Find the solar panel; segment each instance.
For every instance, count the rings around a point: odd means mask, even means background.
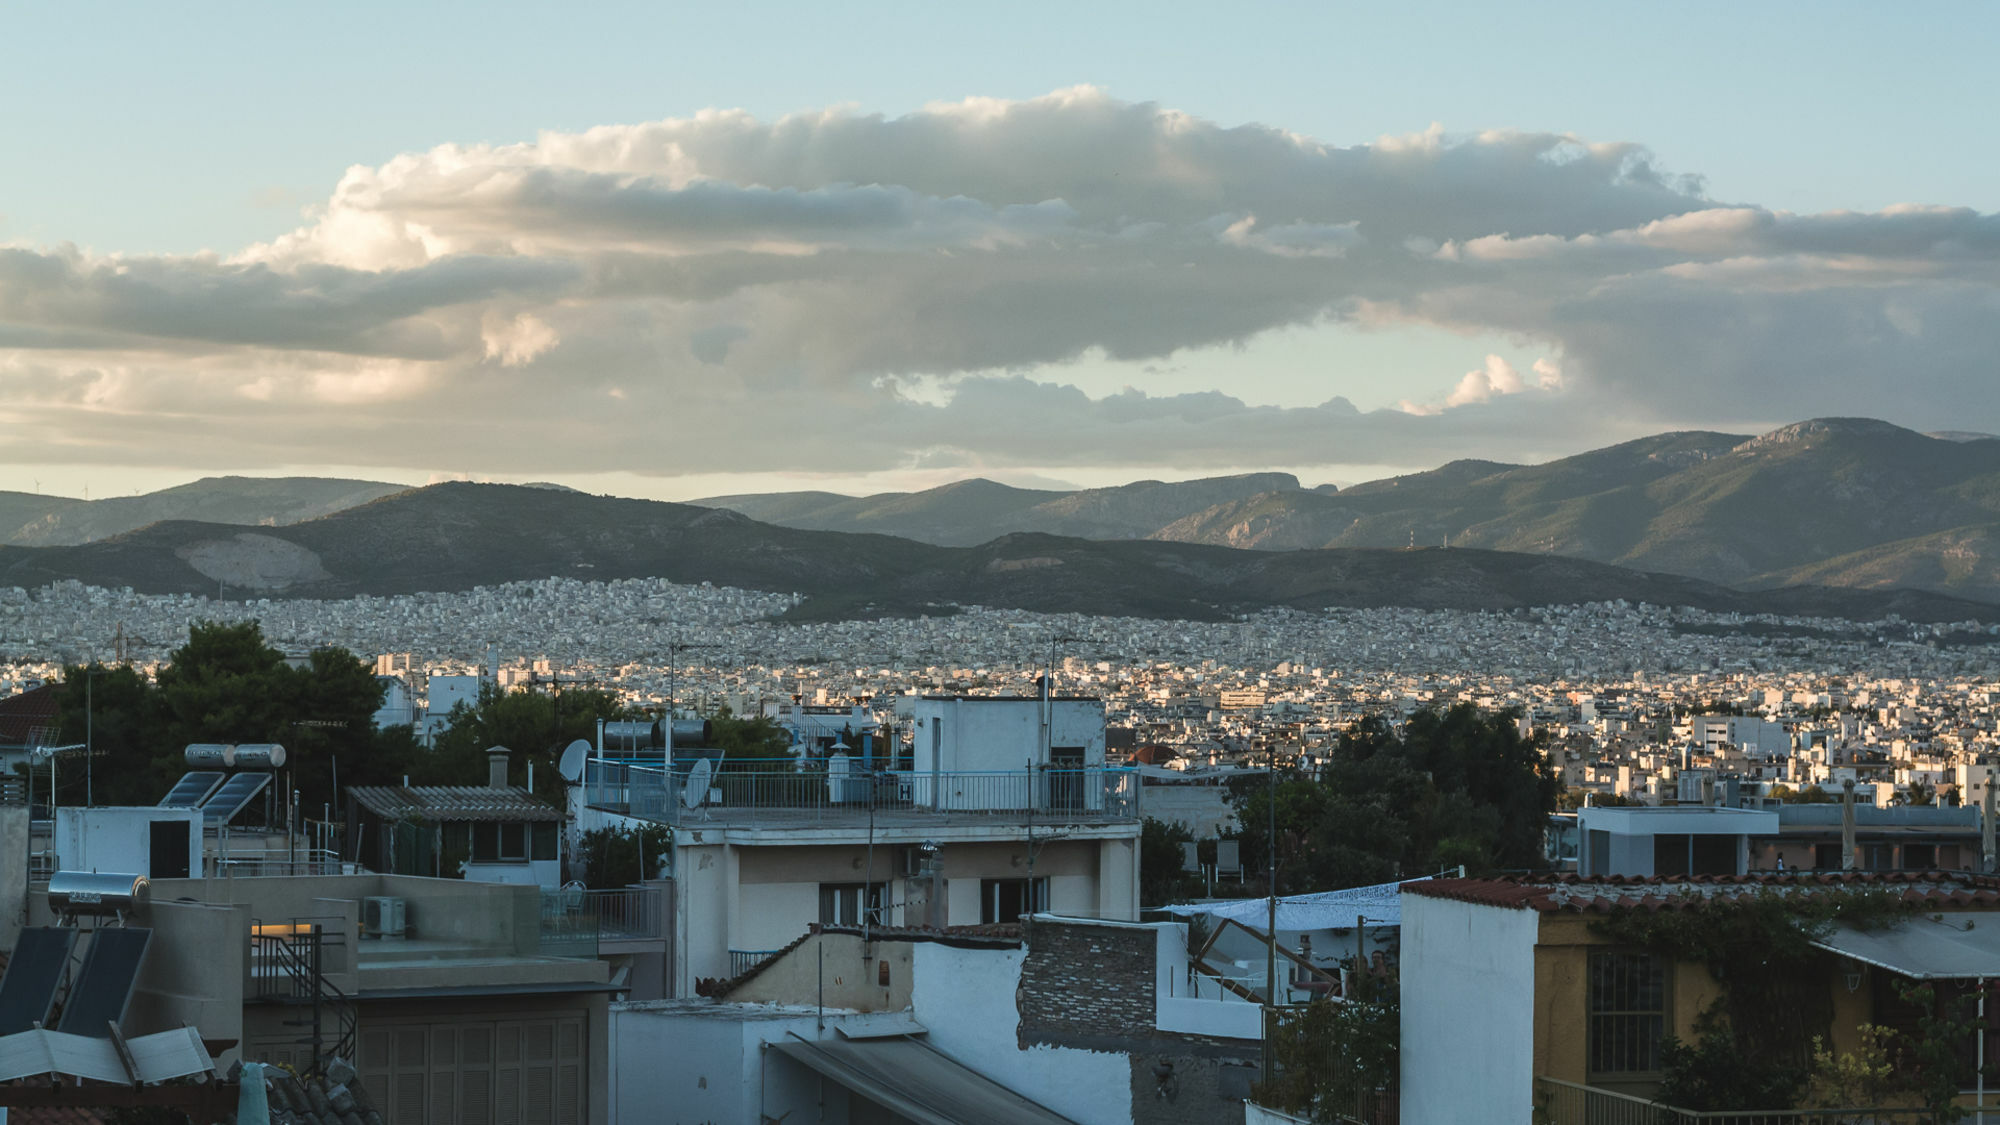
[[[250,773],[232,774],[222,786],[206,797],[201,806],[205,822],[224,823],[234,819],[270,782],[271,774],[262,772]]]
[[[108,928],[95,931],[83,964],[68,994],[57,1030],[66,1033],[98,1038],[109,1038],[108,1024],[122,1022],[150,939],[150,928]]]
[[[158,807],[174,807],[197,808],[223,782],[227,775],[220,771],[191,771],[183,775],[180,779],[158,803]]]
[[[0,980],[0,1036],[32,1030],[37,1022],[45,1024],[74,941],[76,930],[63,928],[31,927],[22,929],[4,975]]]

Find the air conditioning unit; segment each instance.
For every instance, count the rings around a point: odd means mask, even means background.
[[[407,931],[407,902],[404,898],[387,896],[369,896],[362,899],[363,911],[362,928],[364,937],[391,939],[405,938]]]

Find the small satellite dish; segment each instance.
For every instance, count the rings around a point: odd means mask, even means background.
[[[587,741],[579,739],[569,744],[562,753],[558,766],[559,774],[568,782],[572,784],[580,782],[591,747]]]
[[[700,807],[707,799],[714,767],[711,759],[701,758],[696,760],[690,771],[682,793],[682,804],[687,808],[692,809]]]

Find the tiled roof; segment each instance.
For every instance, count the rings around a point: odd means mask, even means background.
[[[60,685],[48,684],[0,700],[0,745],[24,746],[36,730],[54,727],[58,710]]]
[[[19,1106],[10,1108],[7,1119],[8,1125],[106,1125],[109,1119],[104,1110],[96,1107],[68,1106]]]
[[[453,786],[417,787],[376,786],[356,786],[347,788],[347,793],[373,814],[384,819],[432,822],[439,821],[499,821],[560,822],[565,818],[560,810],[520,788]]]
[[[1685,909],[1712,900],[1760,893],[1809,894],[1825,890],[1879,890],[1899,893],[1906,900],[1940,908],[2000,908],[2000,878],[1962,873],[1930,872],[1843,872],[1717,876],[1581,877],[1575,875],[1510,877],[1487,879],[1435,879],[1404,884],[1403,893],[1513,909],[1531,909],[1546,913],[1573,912],[1607,913],[1620,908],[1655,910]]]

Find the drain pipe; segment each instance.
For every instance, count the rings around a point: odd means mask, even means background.
[[[1989,766],[1983,790],[1981,828],[1982,840],[1982,873],[1992,874],[1995,869],[1996,857],[1995,774]]]
[[[1842,871],[1851,871],[1857,867],[1856,856],[1857,846],[1856,817],[1854,805],[1854,795],[1855,783],[1853,778],[1843,780],[1842,818],[1841,825],[1843,854],[1842,859]]]

